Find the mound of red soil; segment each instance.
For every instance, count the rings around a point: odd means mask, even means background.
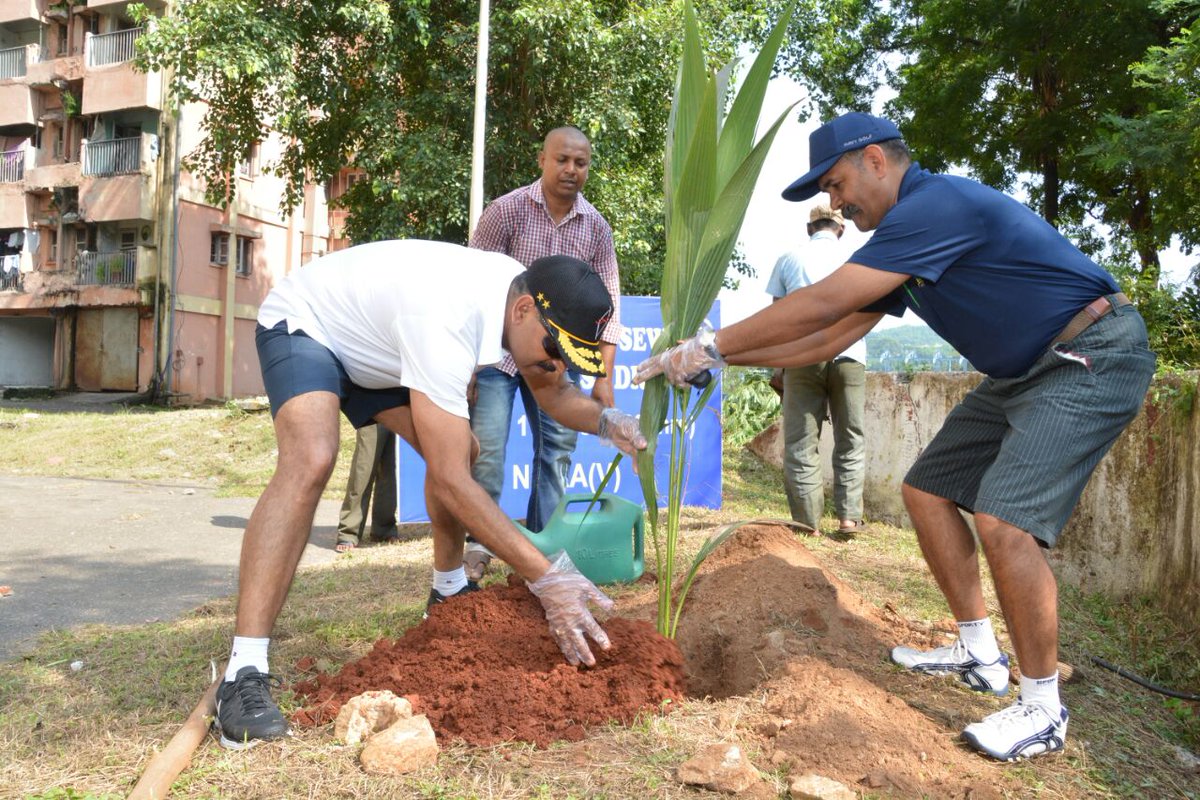
[[[604,623],[614,645],[591,670],[568,666],[549,636],[540,605],[519,582],[454,599],[395,642],[381,640],[365,658],[295,687],[311,704],[295,716],[300,725],[330,722],[347,699],[369,689],[387,689],[409,698],[417,712],[427,714],[439,738],[485,745],[516,739],[539,744],[584,738],[587,726],[609,721],[629,722],[639,713],[683,698],[685,679],[692,698],[746,698],[727,732],[762,755],[755,765],[764,771],[785,770],[787,775],[820,774],[875,797],[993,799],[1027,794],[1017,777],[957,741],[961,728],[1012,701],[968,692],[953,683],[917,675],[889,664],[888,651],[899,642],[924,647],[946,643],[942,625],[914,624],[866,602],[822,565],[793,532],[780,526],[754,525],[742,528],[707,559],[689,595],[675,643],[657,636],[650,621],[655,613],[654,588],[621,598],[618,617]],[[590,748],[581,757],[596,757]]]
[[[430,617],[394,641],[380,640],[364,658],[347,664],[335,675],[322,674],[292,687],[310,703],[293,717],[296,724],[315,725],[333,721],[344,702],[365,691],[387,689],[410,700],[416,713],[427,715],[441,742],[460,740],[479,746],[519,739],[543,747],[556,740],[581,740],[587,726],[612,721],[628,723],[644,710],[660,710],[665,702],[684,699],[684,659],[675,643],[660,636],[649,622],[612,618],[603,624],[614,645],[609,651],[593,650],[598,662],[591,669],[568,666],[550,635],[540,603],[515,579],[509,584],[457,597],[431,610]]]
[[[823,566],[795,534],[782,526],[756,525],[741,529],[706,560],[688,598],[677,639],[688,667],[688,686],[695,697],[764,696],[763,717],[747,720],[739,734],[747,740],[757,740],[768,762],[759,767],[786,765],[789,774],[819,773],[877,797],[986,799],[1023,795],[1022,786],[1000,767],[957,741],[961,728],[1012,701],[970,693],[952,682],[916,675],[889,664],[890,647],[903,643],[924,647],[946,643],[937,626],[915,625],[870,605]]]

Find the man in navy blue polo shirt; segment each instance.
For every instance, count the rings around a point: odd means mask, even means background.
[[[955,674],[972,689],[1006,695],[1009,659],[999,650],[983,599],[975,538],[959,511],[971,512],[1020,666],[1020,696],[1015,704],[965,728],[963,738],[978,750],[1005,761],[1062,749],[1069,717],[1057,691],[1057,584],[1041,550],[1054,545],[1096,464],[1139,410],[1155,366],[1143,321],[1109,275],[1027,207],[997,191],[965,178],[931,174],[913,162],[895,124],[869,114],[849,113],[828,122],[810,136],[810,170],[782,193],[795,202],[827,191],[833,208],[874,236],[829,278],[792,293],[754,316],[718,331],[708,330],[640,364],[635,382],[661,373],[678,386],[705,370],[729,364],[796,367],[829,359],[869,331],[884,314],[911,309],[986,375],[983,381],[948,416],[943,427],[906,475],[902,493],[923,553],[955,617],[960,635],[953,645],[926,652],[896,646],[891,659],[908,668],[930,674]]]

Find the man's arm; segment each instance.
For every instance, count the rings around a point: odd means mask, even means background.
[[[606,651],[611,645],[606,634],[587,608],[590,602],[610,611],[614,604],[574,566],[566,552],[559,553],[554,562],[550,562],[517,530],[512,522],[471,476],[470,463],[473,440],[468,420],[441,409],[421,391],[411,391],[410,407],[389,410],[380,415],[385,425],[406,438],[422,455],[426,464],[425,496],[434,528],[435,562],[456,543],[455,561],[461,562],[462,528],[467,529],[522,576],[543,607],[552,636],[570,663],[592,665],[596,662],[586,637]]]
[[[796,341],[834,325],[860,309],[885,296],[904,283],[910,276],[847,262],[828,277],[810,286],[800,288],[748,318],[716,332],[716,348],[728,363],[750,363],[742,360],[745,354]]]
[[[446,509],[471,533],[526,580],[535,581],[549,569],[549,562],[531,542],[518,532],[511,520],[472,477],[470,462],[472,438],[469,420],[452,414],[438,406],[422,392],[412,390],[410,408],[416,445],[426,464],[426,493]]]
[[[476,249],[503,253],[511,255],[512,224],[505,213],[503,198],[497,198],[485,207],[470,238],[469,247]]]
[[[615,395],[613,381],[615,362],[616,345],[603,341],[599,347],[606,372],[606,376],[596,378],[591,394],[592,398],[605,407],[615,407]]]
[[[535,366],[520,372],[533,393],[538,406],[560,424],[577,431],[594,434],[598,432],[599,419],[603,406],[595,399],[585,394],[561,372],[548,373]]]
[[[794,342],[835,325],[848,316],[888,295],[904,283],[909,276],[847,262],[825,279],[795,291],[745,320],[715,332],[706,326],[697,335],[645,360],[637,368],[633,382],[642,383],[663,373],[673,385],[682,386],[704,371],[722,367],[729,363],[760,363],[764,350]],[[754,356],[752,361],[746,361],[746,353]]]
[[[612,381],[615,367],[615,355],[622,328],[621,322],[619,270],[610,226],[605,223],[602,238],[596,254],[590,262],[593,269],[601,279],[609,293],[613,303],[613,313],[612,317],[601,333],[600,351],[605,365],[606,373],[605,378],[597,378],[592,391],[592,397],[605,407],[615,407],[615,395]]]
[[[595,399],[584,394],[562,373],[548,373],[536,368],[530,368],[520,373],[535,396],[538,406],[560,424],[577,431],[595,434],[601,438],[602,444],[611,444],[627,455],[635,455],[637,451],[645,449],[647,442],[641,432],[638,418],[613,407],[605,407]]]
[[[849,346],[863,337],[878,323],[883,314],[875,312],[854,312],[829,327],[792,342],[740,353],[727,359],[727,363],[734,365],[775,367],[782,368],[800,367],[831,360],[846,350]]]

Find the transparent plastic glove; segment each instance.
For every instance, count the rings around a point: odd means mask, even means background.
[[[633,383],[642,383],[662,373],[672,385],[682,388],[692,385],[703,386],[708,380],[701,381],[707,370],[723,368],[727,365],[715,346],[715,331],[706,320],[695,336],[655,356],[650,357],[639,364],[633,379]]]
[[[638,450],[644,450],[647,446],[647,442],[640,428],[640,422],[638,418],[614,408],[605,408],[600,415],[598,430],[598,435],[603,445],[612,445],[628,455],[635,456]]]
[[[577,569],[565,551],[560,551],[551,561],[551,568],[536,581],[527,582],[528,589],[539,599],[544,609],[551,633],[563,654],[572,665],[584,664],[590,666],[596,663],[585,637],[586,633],[603,651],[610,648],[608,636],[593,617],[588,607],[589,600],[605,611],[611,611],[615,604]]]

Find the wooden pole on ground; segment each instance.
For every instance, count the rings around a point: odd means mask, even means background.
[[[181,728],[158,754],[152,759],[129,796],[129,800],[163,800],[168,796],[171,786],[180,773],[189,766],[192,754],[207,734],[216,707],[215,694],[221,678],[217,678],[208,688]]]

